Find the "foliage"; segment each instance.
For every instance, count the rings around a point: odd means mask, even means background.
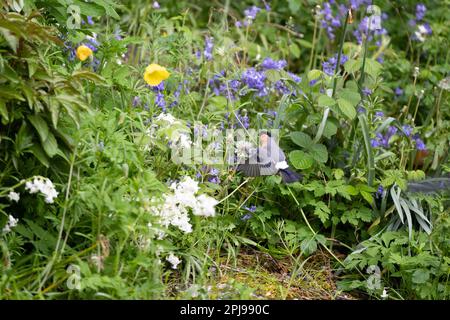
[[[244,2],[130,1],[9,1],[0,8],[0,233],[1,263],[0,297],[4,299],[145,299],[210,297],[209,286],[221,277],[221,267],[235,266],[250,249],[289,263],[293,271],[287,286],[298,282],[294,276],[305,271],[307,260],[316,255],[329,255],[341,289],[361,293],[365,298],[422,299],[445,299],[449,297],[449,191],[424,195],[409,192],[407,184],[434,176],[448,176],[450,170],[448,146],[450,117],[449,100],[448,7],[424,0],[424,7],[412,1],[374,1],[375,9],[368,9],[368,1],[248,1]],[[279,142],[291,167],[303,175],[303,181],[283,185],[280,175],[251,178],[238,175],[234,167],[219,161],[181,163],[173,160],[173,152],[187,145],[201,145],[212,160],[219,150],[226,159],[228,148],[239,145],[226,134],[232,130],[244,132],[262,129],[278,129]],[[227,282],[226,291],[211,294],[218,297],[256,298],[253,291],[237,280]],[[150,63],[165,67],[169,78],[155,86],[148,86],[143,76]],[[373,267],[379,266],[382,286],[370,286]],[[76,53],[80,44],[88,47],[93,54],[81,62]],[[367,21],[379,11],[380,28],[372,29]],[[348,6],[352,6],[352,21],[348,17]]]

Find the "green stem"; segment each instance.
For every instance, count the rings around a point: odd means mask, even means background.
[[[345,38],[348,21],[350,11],[348,9],[345,19],[343,29],[343,34],[341,38],[340,43],[337,60],[336,66],[334,74],[333,86],[332,97],[334,97],[336,89],[337,83],[337,74],[339,70],[343,46]]]

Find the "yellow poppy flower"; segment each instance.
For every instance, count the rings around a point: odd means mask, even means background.
[[[76,56],[77,56],[79,60],[84,61],[93,54],[92,50],[88,47],[84,45],[80,45],[77,49],[76,52]]]
[[[163,67],[157,64],[151,64],[145,69],[144,76],[144,80],[151,86],[155,86],[159,85],[162,81],[167,79],[170,75],[170,73]]]

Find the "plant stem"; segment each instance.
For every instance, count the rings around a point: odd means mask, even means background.
[[[340,43],[337,60],[334,75],[333,86],[332,97],[334,97],[336,89],[337,83],[337,74],[339,70],[343,46],[345,38],[348,21],[350,11],[348,9],[345,19],[343,29],[343,34],[341,38]]]

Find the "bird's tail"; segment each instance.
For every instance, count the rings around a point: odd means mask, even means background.
[[[407,191],[413,193],[426,193],[424,194],[435,193],[441,191],[450,190],[450,178],[446,177],[442,177],[438,178],[428,178],[422,181],[408,182],[407,187]]]
[[[283,181],[285,183],[291,183],[299,181],[302,179],[302,175],[287,168],[288,169],[281,169],[279,170]]]

